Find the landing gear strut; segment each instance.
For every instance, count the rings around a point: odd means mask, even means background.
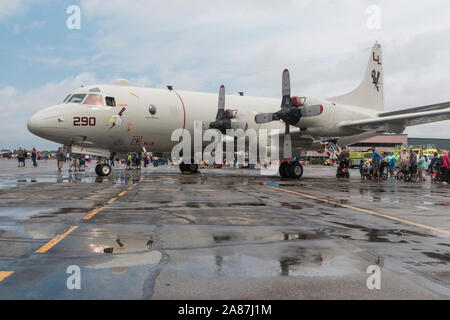
[[[97,164],[95,168],[95,171],[98,176],[109,176],[112,170],[110,166],[108,164],[104,163],[102,164]]]
[[[281,177],[286,178],[296,178],[298,179],[302,177],[303,173],[303,168],[299,161],[284,161],[280,164],[279,169],[279,173]]]
[[[187,164],[181,163],[179,166],[181,172],[184,173],[198,173],[198,164]]]

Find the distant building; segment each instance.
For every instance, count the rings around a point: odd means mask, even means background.
[[[450,150],[450,139],[445,139],[425,138],[408,138],[408,145],[413,146],[415,146],[423,148],[433,148],[446,150]]]
[[[450,150],[450,139],[419,138],[409,138],[407,134],[385,134],[366,139],[349,146],[349,151],[366,151],[374,147],[376,147],[379,152],[388,152],[403,147],[415,147],[424,149],[431,148],[446,150]],[[307,156],[319,159],[328,158],[328,153],[308,152]]]
[[[349,148],[352,151],[365,151],[370,148],[375,147],[382,152],[395,150],[397,147],[406,146],[408,145],[408,134],[384,134],[386,135],[381,135],[366,139],[354,144],[350,145]]]

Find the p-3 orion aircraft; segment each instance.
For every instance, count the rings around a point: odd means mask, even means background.
[[[280,129],[279,134],[284,142],[279,149],[286,149],[289,142],[291,154],[284,158],[278,170],[282,177],[300,178],[304,172],[301,163],[292,159],[303,151],[324,151],[331,143],[343,146],[383,133],[402,133],[405,127],[450,119],[450,102],[385,112],[383,100],[383,67],[381,47],[377,42],[373,47],[362,83],[353,91],[345,95],[323,99],[291,95],[289,71],[285,69],[282,74],[282,98],[281,107],[278,99],[232,95],[225,95],[225,88],[221,86],[218,99],[217,94],[201,93],[175,90],[169,86],[165,89],[134,87],[125,79],[116,80],[113,85],[98,85],[84,86],[73,91],[62,103],[47,108],[35,114],[28,120],[27,127],[35,135],[64,145],[71,153],[93,155],[105,160],[113,152],[120,153],[145,151],[169,154],[177,141],[171,141],[172,132],[179,127],[193,135],[195,119],[203,122],[203,127],[223,132],[227,129]],[[95,169],[99,176],[108,176],[112,171],[108,164],[100,162]],[[194,163],[180,163],[181,171],[197,172],[199,166]],[[219,99],[218,110],[212,106],[216,106]]]

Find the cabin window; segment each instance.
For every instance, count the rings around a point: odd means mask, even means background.
[[[84,104],[93,105],[102,106],[104,105],[103,102],[102,96],[98,94],[89,94],[86,99],[85,98]]]
[[[70,103],[81,103],[85,97],[87,95],[85,94],[73,94],[67,102]]]
[[[114,107],[116,106],[115,99],[114,97],[105,97],[106,105],[109,106]]]

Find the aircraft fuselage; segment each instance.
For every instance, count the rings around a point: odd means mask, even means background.
[[[28,122],[28,130],[41,137],[62,144],[104,149],[113,152],[136,152],[144,149],[157,153],[168,153],[177,142],[171,142],[172,132],[180,127],[193,134],[195,120],[210,122],[216,117],[218,95],[206,93],[113,85],[95,85],[77,89],[70,95],[81,94],[92,94],[101,95],[101,105],[86,104],[86,100],[80,103],[67,102],[47,108],[35,114]],[[323,113],[319,116],[300,119],[296,126],[302,129],[303,134],[322,139],[349,136],[361,133],[355,130],[339,128],[340,121],[373,118],[377,116],[375,111],[365,108],[335,103],[327,100],[307,97],[304,105],[323,105]],[[284,130],[284,123],[280,121],[263,124],[255,124],[255,115],[261,112],[276,112],[280,106],[280,99],[232,95],[226,95],[226,109],[237,110],[235,121],[246,122],[248,128],[257,129],[263,128]],[[114,98],[115,106],[107,106],[106,97]]]

